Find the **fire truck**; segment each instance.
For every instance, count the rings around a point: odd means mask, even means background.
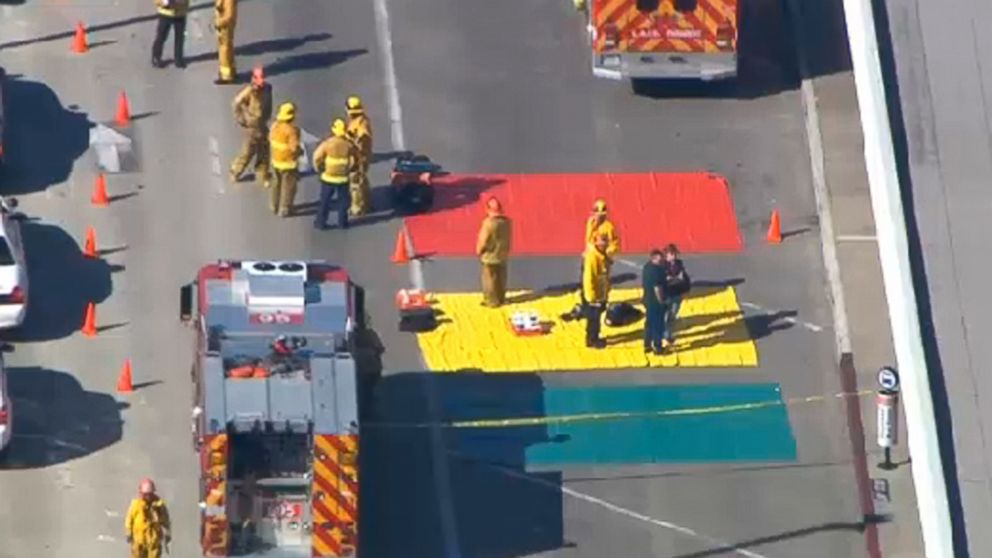
[[[305,557],[357,557],[359,476],[358,369],[354,356],[355,334],[364,327],[364,294],[343,268],[320,261],[221,261],[201,268],[195,280],[180,289],[180,320],[196,329],[195,351],[191,373],[193,385],[193,441],[200,463],[201,547],[204,556]]]
[[[706,81],[735,78],[738,71],[738,26],[741,0],[589,0],[589,31],[592,48],[593,75],[611,79],[696,79]]]

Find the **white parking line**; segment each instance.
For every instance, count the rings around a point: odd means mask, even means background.
[[[394,151],[402,151],[406,150],[402,121],[402,111],[400,103],[393,53],[388,8],[385,0],[374,0],[374,9],[377,39],[385,76],[386,91],[392,146]],[[445,558],[461,558],[458,542],[457,530],[447,457],[442,436],[439,428],[435,427],[431,429],[431,438],[434,480],[436,486]],[[422,266],[420,260],[414,259],[408,263],[412,288],[424,289],[424,279]],[[439,408],[432,378],[427,378],[424,387],[426,391],[428,407],[432,417],[439,416]],[[404,228],[404,235],[410,254],[416,253],[409,236]]]
[[[402,110],[399,98],[399,94],[394,61],[389,15],[386,0],[375,0],[374,6],[377,40],[382,59],[385,82],[392,146],[394,151],[402,151],[406,150],[402,119]],[[411,286],[416,289],[424,289],[424,281],[422,264],[419,259],[413,259],[408,263],[410,275]],[[408,249],[411,254],[417,254],[408,233],[404,232]]]
[[[786,316],[781,318],[782,321],[789,323],[793,325],[802,327],[810,331],[819,333],[823,331],[823,327],[790,316]],[[777,313],[777,311],[771,310],[756,304],[748,302],[741,302],[740,305],[769,315]]]
[[[476,461],[475,463],[500,472],[511,477],[527,481],[551,490],[559,491],[563,494],[582,501],[599,506],[612,512],[621,515],[693,538],[727,551],[749,558],[770,558],[762,554],[742,548],[732,544],[699,532],[693,529],[667,521],[654,518],[617,505],[607,501],[546,480],[496,465]]]

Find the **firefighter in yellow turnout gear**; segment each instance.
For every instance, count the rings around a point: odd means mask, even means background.
[[[250,162],[255,159],[255,178],[258,183],[267,185],[269,180],[269,163],[268,124],[272,114],[272,87],[265,81],[263,69],[257,66],[253,71],[251,84],[243,89],[233,100],[232,107],[236,122],[242,127],[244,136],[241,149],[230,167],[230,180],[236,183]]]
[[[131,548],[131,558],[161,558],[163,543],[167,546],[171,540],[171,524],[168,509],[165,503],[155,492],[155,485],[150,479],[146,479],[141,482],[139,489],[139,496],[131,501],[125,520],[125,536]]]
[[[218,46],[219,74],[214,83],[221,84],[234,82],[236,75],[234,52],[234,33],[237,21],[237,0],[215,0],[215,19],[214,23],[217,33]]]
[[[355,174],[358,160],[356,147],[348,137],[346,126],[344,120],[336,119],[331,125],[331,137],[323,141],[314,151],[313,164],[315,170],[321,170],[321,184],[320,203],[314,223],[315,228],[324,231],[327,227],[327,220],[333,204],[337,206],[337,227],[347,230],[349,206],[353,203],[351,199],[352,189],[348,179]]]
[[[274,177],[270,189],[270,209],[281,217],[287,217],[292,209],[297,189],[298,173],[298,160],[302,152],[300,128],[295,125],[296,108],[294,104],[286,102],[280,105],[276,119],[277,121],[272,125],[269,136],[271,159]]]
[[[371,192],[368,173],[371,162],[373,143],[371,123],[365,112],[361,99],[356,96],[350,96],[346,103],[348,119],[347,130],[348,137],[356,147],[356,165],[350,177],[351,201],[350,213],[354,216],[363,216],[370,210]]]

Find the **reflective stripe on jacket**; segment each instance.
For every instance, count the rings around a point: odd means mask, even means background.
[[[358,148],[360,152],[360,155],[367,158],[371,155],[373,140],[370,121],[363,111],[360,113],[349,115],[349,119],[347,125],[347,132],[349,136]]]
[[[354,148],[346,138],[334,136],[323,141],[314,152],[313,168],[324,168],[320,178],[323,182],[331,184],[349,184],[349,173],[354,165]]]
[[[277,122],[272,125],[269,137],[271,152],[271,162],[274,169],[282,171],[298,169],[298,158],[300,154],[300,131],[298,127],[286,122]]]
[[[164,501],[160,498],[156,497],[149,502],[140,497],[132,499],[125,521],[125,535],[132,537],[135,544],[157,547],[163,540],[165,534],[169,533],[171,526],[168,510]]]
[[[155,4],[157,8],[158,13],[164,16],[176,18],[186,16],[189,9],[189,0],[155,0]]]

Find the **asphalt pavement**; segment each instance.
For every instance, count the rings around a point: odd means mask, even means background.
[[[892,48],[883,52],[890,73],[887,80],[901,176],[909,205],[907,213],[925,346],[933,389],[955,529],[956,556],[987,556],[992,550],[992,535],[985,527],[992,516],[992,447],[988,439],[992,421],[992,385],[982,366],[992,355],[984,342],[990,332],[986,318],[990,304],[985,281],[989,269],[984,257],[988,226],[988,208],[992,200],[987,181],[992,171],[992,110],[992,71],[988,67],[989,40],[981,28],[992,22],[992,6],[980,0],[957,2],[952,7],[932,5],[926,2],[887,2],[882,29],[890,37]]]
[[[21,196],[25,211],[38,218],[26,233],[34,289],[30,318],[8,359],[27,424],[0,478],[0,523],[7,532],[0,556],[100,556],[123,551],[122,514],[141,477],[153,476],[174,510],[177,556],[196,555],[197,469],[189,438],[191,333],[178,324],[178,288],[207,260],[247,257],[324,258],[343,262],[368,290],[373,326],[382,340],[384,375],[374,394],[373,420],[418,422],[438,420],[451,401],[478,401],[499,410],[502,401],[555,388],[590,386],[774,382],[787,398],[837,394],[843,389],[835,370],[800,101],[785,21],[773,0],[747,3],[753,25],[745,31],[747,76],[739,86],[648,88],[634,95],[629,85],[592,79],[584,51],[584,20],[565,3],[420,1],[386,2],[406,148],[427,154],[453,172],[714,171],[728,176],[746,248],[742,254],[686,258],[695,279],[734,283],[745,313],[760,324],[758,369],[595,372],[581,374],[439,375],[423,372],[414,338],[396,332],[391,295],[410,282],[408,270],[388,263],[399,223],[383,214],[346,232],[315,233],[307,215],[280,220],[268,214],[264,193],[252,184],[228,185],[223,174],[240,138],[228,112],[236,88],[212,85],[216,68],[207,1],[190,15],[187,48],[192,63],[187,70],[150,68],[148,50],[154,22],[144,1],[106,7],[27,4],[0,12],[0,55],[15,81],[11,126],[24,143],[10,148],[16,163],[3,184]],[[508,460],[488,462],[459,453],[451,436],[434,429],[371,429],[366,433],[361,542],[366,556],[674,556],[827,557],[863,555],[861,518],[843,401],[829,399],[788,408],[799,459],[789,463],[657,464],[626,467],[584,466],[533,472],[523,464],[524,449],[546,433],[523,439]],[[242,0],[237,35],[239,70],[263,61],[274,85],[276,101],[294,100],[304,129],[321,136],[349,94],[360,94],[370,109],[377,140],[374,183],[384,184],[394,145],[374,3]],[[110,177],[111,208],[89,207],[95,167],[85,152],[86,122],[111,120],[120,89],[130,96],[140,170]],[[574,257],[514,262],[510,283],[520,287],[574,278]],[[422,264],[428,289],[476,290],[476,272],[469,262],[437,260]],[[95,226],[100,247],[111,249],[102,262],[84,262],[78,246],[88,225]],[[90,54],[72,55],[67,33],[78,19],[92,27]],[[771,208],[782,210],[787,242],[767,247],[762,238]],[[95,340],[75,334],[86,302],[97,302],[100,334]],[[138,392],[122,398],[112,392],[125,358],[132,358]],[[313,202],[318,187],[313,176],[305,178],[298,201]]]

